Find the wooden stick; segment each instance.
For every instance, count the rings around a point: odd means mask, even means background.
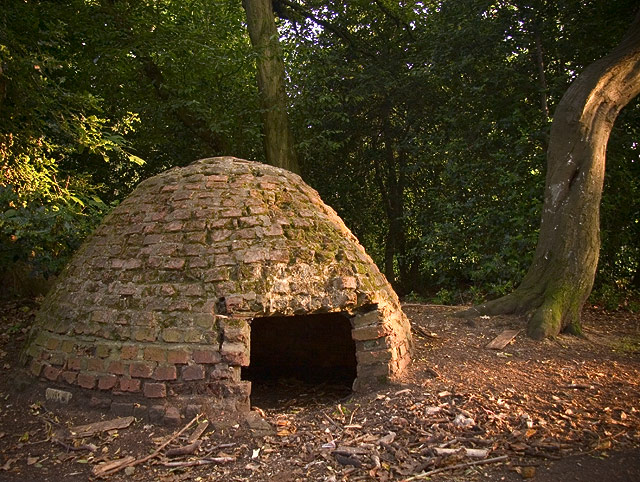
[[[459,454],[465,455],[469,457],[483,458],[487,456],[489,451],[486,449],[460,448],[452,448],[436,447],[434,449],[437,455],[444,455]]]
[[[445,467],[443,467],[419,474],[415,476],[403,480],[402,482],[409,482],[415,480],[424,479],[441,472],[474,466],[493,463],[505,460],[509,457],[505,455],[500,456],[488,459],[463,463]]]
[[[232,462],[236,460],[235,457],[211,457],[213,458],[208,458],[190,461],[181,461],[163,462],[162,465],[168,467],[185,467],[202,465],[213,464],[220,464]]]
[[[115,473],[120,470],[120,469],[130,465],[136,459],[132,456],[128,456],[121,459],[116,460],[112,461],[96,466],[92,470],[92,475],[100,478],[110,474]]]
[[[185,446],[169,449],[165,452],[167,457],[173,457],[185,455],[190,455],[197,451],[200,447],[202,442],[203,441],[197,440],[192,443]]]
[[[199,439],[209,426],[209,422],[207,421],[203,421],[203,422],[199,424],[188,438],[188,443],[192,443]]]
[[[123,462],[112,467],[96,466],[92,471],[93,475],[102,477],[107,475],[111,475],[118,472],[128,466],[135,466],[146,462],[158,456],[165,447],[179,437],[195,423],[199,420],[200,414],[198,414],[195,418],[179,431],[175,433],[164,442],[152,454],[137,460],[132,457],[128,457],[115,462],[127,461],[127,463]],[[110,462],[106,464],[109,465],[114,464],[114,462]]]

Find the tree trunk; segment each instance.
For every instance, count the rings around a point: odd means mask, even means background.
[[[506,313],[529,314],[528,335],[537,339],[555,335],[564,330],[574,333],[581,333],[580,316],[582,307],[592,289],[598,260],[600,245],[599,210],[604,178],[606,146],[615,120],[621,109],[640,92],[640,12],[638,12],[630,30],[622,42],[612,53],[590,65],[571,85],[559,103],[554,115],[547,157],[547,172],[544,203],[539,238],[533,262],[520,286],[511,294],[471,309],[468,313],[502,314]]]
[[[257,79],[262,105],[263,119],[264,144],[267,163],[275,166],[284,168],[294,172],[300,172],[293,144],[293,137],[288,122],[284,63],[278,37],[271,0],[243,0],[243,6],[246,12],[248,31],[252,44],[258,55],[256,60],[257,68]]]

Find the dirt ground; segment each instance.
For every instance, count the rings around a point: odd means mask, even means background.
[[[254,391],[252,415],[231,421],[187,420],[179,427],[154,426],[141,420],[125,420],[130,425],[82,437],[77,426],[116,418],[95,408],[45,401],[45,385],[30,382],[20,371],[18,354],[38,304],[32,302],[2,304],[0,313],[0,481],[92,481],[114,461],[122,464],[110,480],[165,481],[365,481],[438,480],[465,481],[574,480],[627,481],[640,480],[640,315],[622,312],[610,313],[590,306],[584,313],[585,338],[565,336],[541,342],[529,341],[522,332],[502,350],[487,349],[486,344],[506,329],[522,329],[524,321],[508,317],[480,317],[469,321],[451,315],[462,308],[411,304],[403,306],[414,327],[415,358],[406,380],[373,392],[354,395],[334,386],[303,386],[289,379]]]

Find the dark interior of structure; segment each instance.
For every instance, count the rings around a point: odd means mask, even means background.
[[[311,314],[313,315],[266,317],[254,318],[251,322],[250,366],[243,368],[242,378],[252,382],[251,404],[262,405],[278,404],[294,397],[310,397],[317,401],[321,397],[342,397],[350,393],[352,384],[356,377],[356,365],[355,344],[351,336],[351,325],[349,317],[342,313]]]

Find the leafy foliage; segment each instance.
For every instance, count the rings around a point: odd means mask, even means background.
[[[571,81],[588,64],[607,53],[622,36],[637,5],[633,0],[490,1],[484,0],[413,1],[279,0],[274,2],[286,58],[292,124],[303,175],[342,216],[399,291],[450,302],[500,296],[518,284],[528,266],[536,243],[544,182],[546,143],[554,107]],[[123,198],[139,181],[172,166],[185,165],[200,157],[226,154],[262,161],[260,114],[254,62],[240,1],[69,0],[65,2],[43,1],[4,2],[0,17],[0,236],[4,271],[16,261],[28,261],[38,272],[55,273],[113,202]],[[602,249],[596,292],[613,294],[640,287],[638,182],[640,108],[637,102],[622,112],[609,143],[607,174],[602,210]]]

